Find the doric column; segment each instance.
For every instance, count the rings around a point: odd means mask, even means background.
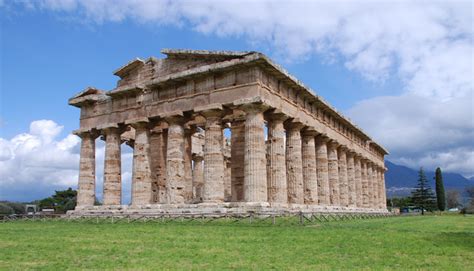
[[[222,121],[222,114],[221,110],[205,110],[200,113],[206,118],[205,133],[204,156],[204,176],[203,199],[204,202],[224,202],[224,172],[225,170],[224,165],[223,144]]]
[[[370,160],[367,164],[367,185],[368,203],[368,208],[372,208],[374,207],[373,196],[373,169],[373,164]]]
[[[340,146],[338,149],[338,170],[339,178],[340,200],[340,205],[343,206],[348,206],[349,204],[349,194],[348,183],[347,162],[347,157],[346,153],[347,149],[345,146]]]
[[[268,190],[268,201],[271,203],[287,203],[288,199],[286,161],[285,139],[286,135],[283,123],[288,117],[280,113],[278,114],[272,114],[268,116],[269,122],[268,129],[269,151]]]
[[[362,179],[362,178],[361,157],[357,154],[354,157],[354,173],[355,173],[354,177],[356,193],[356,206],[360,208],[363,207],[363,198]]]
[[[328,162],[328,158],[327,143],[329,139],[325,136],[321,135],[316,138],[316,156],[317,174],[318,192],[318,196],[319,204],[324,205],[330,205],[330,192],[329,183]]]
[[[286,152],[287,172],[287,178],[288,200],[289,203],[298,204],[304,204],[303,170],[302,165],[302,141],[300,132],[303,127],[303,124],[299,122],[287,122],[286,126],[287,132]]]
[[[151,168],[150,145],[150,132],[148,126],[148,120],[144,119],[139,121],[129,122],[135,129],[135,138],[133,156],[132,181],[132,186],[131,205],[144,205],[152,203],[152,183]]]
[[[378,193],[379,195],[378,178],[378,168],[376,164],[374,163],[373,162],[372,169],[372,193],[372,208],[377,209],[379,208],[379,198]]]
[[[316,156],[315,137],[318,133],[313,129],[309,128],[302,131],[302,150],[303,172],[304,201],[305,204],[312,204],[310,205],[318,204],[318,183],[317,179]]]
[[[204,184],[203,165],[203,157],[201,156],[193,156],[193,171],[192,175],[193,179],[193,198],[195,202],[201,202],[202,200],[202,192]]]
[[[362,160],[361,158],[361,168],[362,188],[362,204],[364,208],[368,208],[369,206],[368,184],[367,173],[367,159],[363,158]]]
[[[184,159],[185,181],[185,188],[184,186],[185,200],[186,202],[191,203],[193,200],[193,192],[192,169],[192,136],[195,132],[195,127],[185,127],[184,132]]]
[[[347,173],[348,191],[348,195],[349,195],[348,199],[348,203],[350,207],[353,207],[357,206],[356,184],[355,169],[355,162],[354,160],[355,152],[351,151],[347,151]]]
[[[376,177],[377,187],[377,207],[378,209],[382,209],[383,208],[382,205],[383,204],[382,200],[383,200],[381,179],[382,177],[382,171],[380,166],[377,166],[376,169],[376,173],[377,173]]]
[[[117,127],[108,127],[103,129],[105,136],[105,152],[104,169],[103,192],[103,205],[121,205],[122,186],[121,175],[121,137],[120,139],[121,132],[117,125]]]
[[[151,130],[150,139],[151,166],[152,178],[153,203],[166,203],[167,199],[166,198],[166,152],[167,130],[160,126],[164,124],[158,125]]]
[[[247,202],[267,202],[267,194],[266,151],[264,125],[264,119],[263,112],[265,109],[261,104],[247,104],[241,107],[246,112],[245,131],[244,165],[244,200]]]
[[[95,202],[95,140],[97,137],[96,133],[89,132],[84,132],[76,133],[76,135],[80,136],[82,140],[81,142],[79,176],[78,185],[77,206],[80,207],[89,206],[93,206]]]
[[[166,171],[167,175],[166,179],[167,199],[167,203],[175,204],[176,203],[186,203],[185,190],[186,183],[185,174],[185,137],[183,123],[184,125],[184,117],[177,115],[165,118],[169,125],[168,130],[166,164]]]
[[[337,142],[332,140],[328,144],[328,167],[329,177],[330,197],[330,201],[331,205],[340,205],[340,196],[339,181],[338,162],[338,158],[337,149],[339,145]]]
[[[244,199],[244,194],[243,190],[244,182],[244,164],[245,134],[245,120],[234,120],[231,124],[231,186],[232,202],[242,202]]]
[[[386,203],[386,192],[385,177],[385,173],[386,169],[385,166],[382,170],[381,175],[381,180],[382,198],[382,208],[385,209],[387,208]]]

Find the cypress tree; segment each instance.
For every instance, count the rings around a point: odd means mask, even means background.
[[[435,198],[434,194],[430,187],[425,174],[422,167],[419,171],[419,176],[417,186],[413,192],[412,190],[412,200],[415,206],[421,208],[422,214],[423,216],[424,214],[424,210],[432,211],[435,207],[435,202],[434,198]]]
[[[446,209],[446,199],[444,186],[441,169],[438,167],[435,172],[436,188],[435,186],[436,191],[437,205],[439,210],[441,211],[445,211]]]

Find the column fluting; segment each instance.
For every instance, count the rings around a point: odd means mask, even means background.
[[[345,146],[340,146],[338,149],[338,170],[339,178],[340,200],[340,205],[343,206],[348,206],[349,204],[349,191],[348,182],[347,161],[347,157],[346,153],[347,149]]]
[[[328,144],[328,169],[329,177],[330,197],[330,201],[331,205],[335,205],[336,206],[340,205],[340,197],[338,163],[338,156],[337,149],[339,145],[336,141],[330,141]]]
[[[105,139],[105,150],[104,169],[103,192],[103,205],[121,205],[122,191],[121,168],[121,137],[120,139],[121,132],[118,127],[109,127],[104,129]]]
[[[288,118],[283,114],[273,114],[267,118],[269,118],[268,133],[268,140],[270,141],[269,152],[268,188],[268,201],[271,203],[287,203],[288,201],[287,181],[286,160],[286,153],[285,142],[286,134],[283,122]]]
[[[316,154],[315,137],[318,133],[312,129],[305,129],[302,133],[302,150],[303,172],[304,201],[305,204],[309,204],[311,205],[318,204],[318,182],[317,177]]]
[[[132,183],[131,205],[144,205],[152,203],[152,178],[151,174],[150,141],[150,133],[147,122],[137,122],[131,124],[135,129],[135,139],[133,151]]]
[[[166,175],[167,173],[166,181],[167,203],[172,204],[186,203],[185,188],[186,184],[185,173],[185,139],[183,123],[184,125],[184,118],[181,116],[172,116],[165,119],[168,123],[167,149],[166,160]]]
[[[91,132],[83,132],[76,135],[81,137],[80,161],[79,170],[78,190],[77,199],[77,206],[82,207],[89,206],[93,206],[95,202],[95,140],[97,137],[97,135]]]
[[[318,195],[318,200],[320,205],[330,205],[330,197],[329,178],[328,161],[328,157],[327,142],[330,140],[325,136],[321,135],[316,137],[316,159],[317,173]]]
[[[287,176],[288,202],[294,204],[304,204],[304,197],[302,157],[302,146],[301,129],[303,128],[303,124],[299,122],[287,122],[286,127],[287,133],[286,152]]]

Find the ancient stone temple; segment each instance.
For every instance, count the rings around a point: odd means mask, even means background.
[[[69,100],[69,104],[81,109],[80,128],[73,133],[82,138],[77,201],[76,214],[177,213],[221,213],[244,212],[351,212],[380,213],[387,212],[384,175],[384,156],[388,152],[349,120],[339,113],[319,96],[261,53],[244,52],[183,50],[162,50],[166,58],[135,59],[113,73],[120,78],[115,88],[107,92],[90,86]],[[133,148],[133,161],[130,204],[124,205],[122,201],[121,148],[124,142]],[[103,204],[96,207],[95,141],[101,139],[105,141],[105,153],[103,187]]]

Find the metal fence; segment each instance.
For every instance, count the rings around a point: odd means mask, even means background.
[[[284,225],[308,225],[331,222],[383,218],[394,216],[390,213],[380,214],[358,213],[301,213],[244,213],[222,214],[208,213],[210,214],[169,214],[147,215],[90,215],[78,216],[56,215],[32,215],[0,216],[0,222],[29,221],[64,221],[72,223],[93,223],[97,224],[104,223],[112,224],[119,223],[154,223],[165,224],[174,223],[191,224],[206,225],[210,224],[215,225],[226,225],[239,224],[259,226]]]

